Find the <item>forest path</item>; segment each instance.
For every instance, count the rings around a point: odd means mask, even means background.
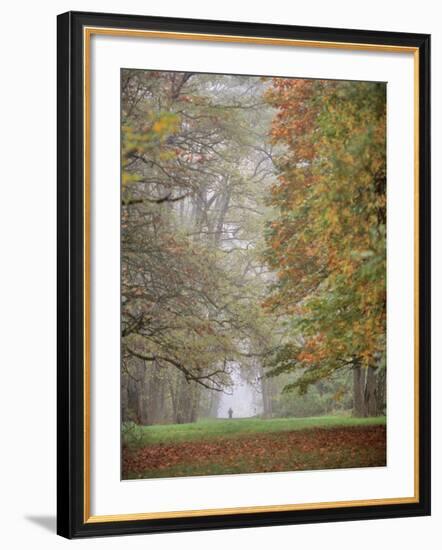
[[[319,419],[277,419],[267,420],[251,419],[201,422],[194,425],[153,426],[140,429],[156,435],[149,443],[139,440],[123,447],[123,479],[268,472],[382,466],[386,465],[385,418],[360,419],[325,417],[320,425]],[[207,426],[204,434],[188,429],[199,424]],[[181,438],[168,438],[166,428],[171,428],[169,435],[181,433]],[[162,432],[162,438],[158,438],[158,431]],[[210,422],[213,430],[207,429]],[[216,424],[221,424],[216,432]]]

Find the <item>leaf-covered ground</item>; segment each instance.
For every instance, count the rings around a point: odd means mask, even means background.
[[[317,427],[269,432],[245,432],[234,435],[209,435],[206,439],[196,438],[174,442],[168,441],[137,445],[124,445],[122,459],[123,479],[247,473],[343,468],[386,466],[386,429],[384,424],[365,425],[330,427]]]

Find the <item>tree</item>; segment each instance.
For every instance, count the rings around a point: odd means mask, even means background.
[[[146,397],[137,401],[135,419],[143,423],[153,422],[157,416],[155,403],[164,410],[162,416],[177,422],[195,421],[200,410],[214,410],[216,399],[208,399],[205,392],[226,391],[230,387],[232,366],[241,360],[243,365],[251,364],[250,342],[261,339],[261,326],[265,321],[259,304],[263,297],[267,278],[260,257],[265,219],[261,206],[273,175],[270,144],[261,137],[271,118],[271,108],[262,101],[262,94],[267,84],[259,79],[245,77],[124,70],[122,76],[122,274],[122,320],[123,374],[128,385]],[[159,393],[166,397],[158,400],[152,396]],[[131,377],[137,377],[136,383],[128,382]]]
[[[266,259],[270,268],[277,272],[278,279],[264,304],[266,311],[286,315],[291,337],[274,355],[271,362],[271,375],[287,372],[296,372],[295,380],[286,387],[304,392],[310,384],[326,378],[339,369],[352,369],[354,376],[354,413],[361,416],[382,413],[385,381],[386,275],[386,116],[385,85],[380,83],[274,79],[266,98],[278,111],[272,126],[273,143],[285,147],[278,160],[279,177],[272,189],[270,204],[277,209],[278,216],[268,223]]]

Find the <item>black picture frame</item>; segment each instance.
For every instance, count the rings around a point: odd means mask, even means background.
[[[57,447],[58,462],[57,473],[57,533],[68,538],[163,532],[250,527],[430,515],[430,35],[419,34],[308,27],[94,13],[69,12],[58,16],[57,62],[58,200],[58,255],[57,266],[58,278],[57,301],[58,324],[57,341],[58,348]],[[219,514],[147,519],[89,521],[85,512],[85,401],[88,397],[84,382],[85,269],[84,168],[84,27],[97,27],[221,35],[339,43],[350,46],[354,44],[395,46],[413,48],[418,58],[419,115],[418,140],[419,149],[418,256],[418,333],[419,337],[418,374],[419,399],[418,416],[419,441],[418,497],[415,502],[327,508]]]

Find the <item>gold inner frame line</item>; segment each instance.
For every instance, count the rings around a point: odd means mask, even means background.
[[[170,518],[199,517],[220,515],[309,510],[361,506],[407,504],[419,502],[419,208],[419,51],[418,47],[386,45],[256,37],[195,33],[190,33],[97,27],[83,27],[83,46],[84,156],[83,160],[84,176],[84,354],[84,376],[83,380],[84,398],[84,424],[83,428],[84,442],[84,497],[83,501],[84,523],[95,523]],[[260,45],[349,50],[401,53],[412,53],[414,64],[414,495],[409,497],[387,498],[362,500],[241,507],[142,513],[136,513],[96,516],[91,514],[90,425],[91,394],[90,385],[90,346],[91,342],[90,307],[90,192],[91,142],[90,138],[91,80],[90,45],[93,34],[100,35],[158,39],[188,40],[209,42],[244,43]]]

